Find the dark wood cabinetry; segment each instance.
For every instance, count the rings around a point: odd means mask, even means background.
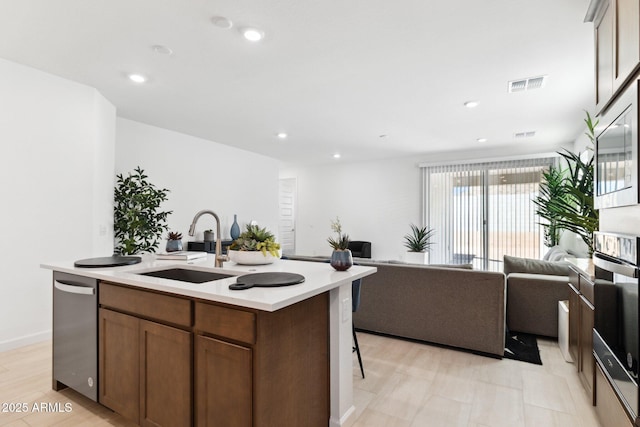
[[[589,395],[592,396],[592,401],[595,405],[594,384],[593,330],[595,315],[593,301],[593,282],[581,272],[571,268],[570,274],[569,291],[569,352],[573,359],[582,384]]]
[[[142,426],[192,426],[192,332],[138,317],[151,314],[159,321],[179,321],[191,318],[190,309],[191,303],[187,300],[102,283],[100,301],[103,306],[99,310],[99,402]],[[189,308],[188,316],[181,320],[185,302]],[[126,314],[119,310],[130,312]]]
[[[293,425],[300,426],[324,426],[329,422],[329,294],[324,293],[273,312],[250,309],[147,291],[101,281],[99,303],[99,399],[101,403],[142,426],[199,426],[265,427]]]
[[[198,374],[195,379],[196,399],[196,427],[222,425],[264,427],[286,425],[322,426],[328,424],[329,416],[329,316],[328,294],[325,293],[274,312],[232,308],[220,304],[195,302],[196,356],[195,369]],[[228,389],[222,390],[216,384],[229,384]]]
[[[640,3],[636,0],[591,0],[599,3],[594,20],[596,95],[596,112],[600,113],[608,106],[616,95],[622,91],[631,77],[637,73],[640,62]]]

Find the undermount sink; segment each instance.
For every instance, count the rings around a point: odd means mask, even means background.
[[[219,273],[206,271],[194,270],[179,268],[171,268],[169,269],[159,270],[142,273],[137,273],[137,274],[173,280],[194,283],[202,283],[233,277],[233,275]]]

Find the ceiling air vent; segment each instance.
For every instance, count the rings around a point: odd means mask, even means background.
[[[529,138],[534,137],[536,132],[534,131],[528,131],[526,132],[519,132],[514,134],[514,136],[516,139]]]
[[[542,88],[546,81],[547,76],[538,76],[524,79],[509,81],[508,86],[508,90],[510,93],[527,91],[529,90]]]

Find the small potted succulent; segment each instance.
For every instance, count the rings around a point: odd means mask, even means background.
[[[337,234],[336,238],[330,236],[327,240],[329,244],[333,249],[330,262],[331,266],[338,271],[347,271],[353,264],[353,259],[351,251],[348,249],[349,241],[349,236],[342,232],[342,227],[339,218],[336,217],[335,221],[331,221],[331,229]]]
[[[255,224],[247,224],[246,228],[230,246],[228,252],[230,260],[240,264],[252,265],[269,264],[280,258],[280,244],[275,241],[274,235],[265,228],[261,228]]]
[[[408,250],[406,258],[406,261],[410,263],[423,264],[428,264],[428,251],[434,243],[430,241],[435,231],[426,227],[419,227],[413,224],[410,224],[411,233],[404,236],[404,245]]]
[[[169,232],[166,247],[166,252],[174,252],[183,250],[182,238],[182,234],[178,232]]]

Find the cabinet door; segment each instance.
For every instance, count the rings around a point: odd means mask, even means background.
[[[605,0],[600,13],[596,19],[595,32],[595,46],[596,98],[596,112],[599,113],[610,99],[613,93],[613,78],[614,74],[613,65],[613,48],[614,50],[613,39],[614,35],[613,30],[613,17],[612,8],[609,2],[614,0]]]
[[[579,305],[580,296],[577,290],[573,286],[569,285],[569,352],[575,364],[577,370],[580,371],[579,346],[579,335],[580,313],[580,303]]]
[[[592,395],[592,400],[594,400],[593,391],[593,387],[595,371],[594,368],[593,345],[594,310],[594,308],[584,297],[580,297],[580,352],[581,366],[580,377],[585,388],[590,395]]]
[[[252,427],[252,350],[248,348],[211,338],[196,335],[196,363],[195,370],[198,374],[195,379],[196,407],[196,427],[210,426]]]
[[[109,408],[129,419],[139,423],[139,368],[140,364],[139,345],[139,320],[134,317],[100,308],[99,313],[99,402]]]
[[[191,333],[171,327],[140,319],[140,425],[145,426],[189,427],[192,423],[192,387],[191,358],[192,354]]]
[[[615,9],[615,45],[614,49],[615,55],[614,84],[614,90],[620,87],[624,81],[632,72],[640,62],[640,2],[637,0],[615,0],[616,4]]]

